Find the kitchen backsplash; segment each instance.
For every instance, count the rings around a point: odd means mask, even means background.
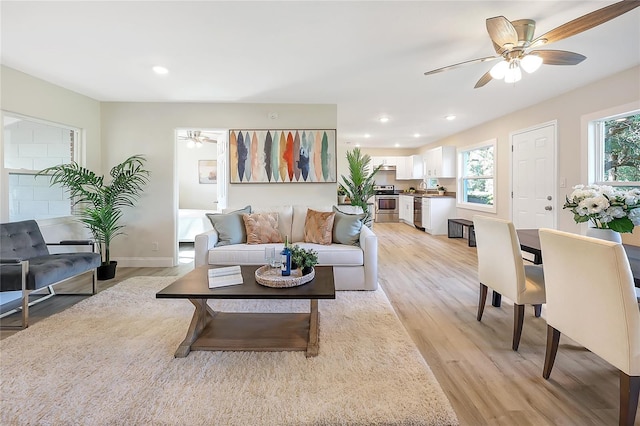
[[[412,187],[418,190],[421,180],[417,179],[413,180],[397,180],[395,177],[397,173],[393,170],[379,170],[375,177],[375,185],[394,185],[394,189],[401,191],[407,189],[407,190]],[[447,178],[445,179],[438,179],[438,183],[446,187],[447,192],[456,192],[456,178]],[[434,187],[429,189],[435,189]]]

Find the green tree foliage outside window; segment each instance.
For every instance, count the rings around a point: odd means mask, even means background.
[[[640,182],[640,114],[636,114],[619,119],[615,119],[604,121],[604,153],[603,170],[604,174],[603,179],[604,182]]]
[[[493,167],[494,159],[493,146],[467,151],[464,155],[464,192],[466,195],[466,202],[480,204],[493,205],[494,192],[493,183]]]

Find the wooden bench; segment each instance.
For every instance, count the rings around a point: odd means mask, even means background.
[[[448,219],[448,238],[464,238],[464,228],[467,227],[468,229],[468,247],[476,247],[476,241],[475,236],[474,225],[472,221],[465,219]]]

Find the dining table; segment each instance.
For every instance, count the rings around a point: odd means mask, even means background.
[[[533,254],[533,264],[542,264],[542,253],[538,229],[517,229],[516,231],[520,244],[521,251]],[[640,288],[640,246],[636,246],[627,244],[623,244],[630,265],[635,286]],[[492,305],[498,307],[501,305],[501,294],[494,291],[492,294]]]

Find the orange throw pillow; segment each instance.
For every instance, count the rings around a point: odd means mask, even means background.
[[[264,213],[244,214],[242,215],[246,230],[247,236],[247,244],[252,244],[275,243],[283,242],[281,235],[278,229],[278,213],[271,212],[269,213]]]
[[[335,212],[321,212],[310,209],[308,209],[305,221],[304,234],[304,241],[307,242],[325,245],[330,245],[332,242],[332,233],[335,216]]]

